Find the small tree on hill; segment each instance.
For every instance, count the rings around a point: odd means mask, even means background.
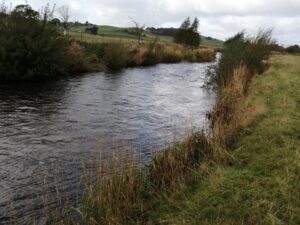
[[[295,54],[296,53],[300,53],[300,49],[299,45],[292,45],[294,46],[290,46],[286,48],[286,51],[289,53]]]
[[[138,43],[142,42],[141,41],[141,39],[143,35],[145,27],[145,24],[142,26],[139,25],[139,23],[132,19],[131,19],[132,21],[135,25],[135,32],[138,38]]]
[[[89,27],[88,26],[85,30],[86,33],[91,33],[89,34],[97,35],[98,33],[98,27],[94,25],[95,26]]]
[[[201,37],[198,31],[199,26],[199,22],[198,18],[195,18],[192,24],[189,17],[182,23],[182,24],[174,36],[174,42],[176,43],[183,44],[190,47],[197,47],[199,46],[201,41]]]
[[[64,35],[66,35],[69,27],[69,21],[70,17],[69,10],[69,6],[65,5],[66,6],[63,6],[58,9],[58,13],[60,18],[61,23],[64,29]]]

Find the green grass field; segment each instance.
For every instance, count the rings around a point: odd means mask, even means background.
[[[82,38],[80,39],[85,40],[97,42],[104,42],[110,40],[132,41],[136,41],[137,39],[136,35],[132,34],[131,32],[135,28],[122,28],[111,26],[101,25],[103,26],[98,26],[98,31],[99,35],[93,35],[84,33],[84,32],[87,27],[88,26],[72,26],[70,29],[70,33],[77,38]],[[165,42],[169,43],[173,42],[173,38],[171,36],[157,35],[153,34],[149,32],[145,32],[143,38],[142,36],[142,40],[147,41],[155,39],[153,38],[158,38],[160,42]],[[202,40],[201,44],[202,46],[215,47],[222,47],[223,43],[222,41],[218,40],[210,40],[206,37],[202,36]]]
[[[257,77],[251,88],[250,93],[255,99],[261,99],[264,109],[264,113],[257,117],[255,121],[242,132],[237,140],[229,149],[230,153],[226,162],[215,166],[206,178],[181,192],[177,198],[167,198],[158,204],[159,208],[152,216],[154,224],[191,225],[282,225],[300,225],[300,74],[300,56],[274,56],[271,60],[271,68],[264,74]],[[262,107],[256,105],[253,107]]]

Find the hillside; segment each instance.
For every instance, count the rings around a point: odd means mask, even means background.
[[[107,40],[107,38],[122,39],[129,40],[136,40],[136,35],[132,32],[134,32],[134,28],[123,28],[111,26],[103,25],[98,26],[98,30],[99,36],[97,35],[92,35],[84,33],[86,28],[89,26],[81,25],[73,25],[70,30],[71,34],[79,38],[80,37],[85,38],[96,39],[103,38],[103,40]],[[172,42],[173,40],[172,36],[161,35],[157,35],[146,31],[144,34],[142,39],[146,41],[149,40],[156,38],[163,42]],[[219,40],[210,40],[210,38],[203,36],[202,35],[202,40],[201,45],[204,46],[218,47],[222,47],[223,43],[223,41]]]

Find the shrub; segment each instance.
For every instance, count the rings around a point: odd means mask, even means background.
[[[97,35],[98,33],[98,27],[94,25],[95,26],[89,27],[88,26],[85,30],[85,32],[90,34]]]
[[[300,47],[297,45],[292,45],[294,46],[290,46],[286,48],[286,52],[293,54],[298,53],[300,53]]]
[[[159,47],[157,43],[157,39],[154,40],[149,42],[147,49],[144,55],[144,58],[143,65],[147,65],[145,66],[151,65],[158,64],[156,63],[160,62],[160,58],[161,54],[160,55]]]
[[[181,51],[179,50],[178,50],[172,46],[173,47],[168,47],[168,46],[164,48],[162,54],[162,61],[166,63],[175,63],[179,62],[183,59],[183,55]]]
[[[146,50],[144,48],[140,48],[134,47],[133,49],[129,50],[129,54],[127,55],[129,55],[128,66],[133,67],[137,66],[141,66],[143,64],[144,60],[144,58]]]
[[[125,67],[127,64],[127,53],[126,49],[123,44],[115,42],[111,42],[105,47],[105,51],[104,62],[108,70],[115,71]]]
[[[97,56],[97,58],[102,59],[104,59],[105,51],[105,49],[108,44],[103,43],[99,43],[83,42],[78,42],[78,44],[79,44],[84,48],[86,53],[89,54],[93,54]]]
[[[215,55],[216,55],[214,51],[212,50],[206,49],[202,49],[200,50],[196,50],[195,53],[196,61],[199,62],[211,62],[215,60]]]
[[[48,77],[64,74],[67,72],[69,61],[67,50],[70,43],[65,37],[63,37],[57,27],[48,21],[48,13],[45,9],[45,14],[40,21],[40,14],[32,9],[29,5],[18,5],[11,13],[1,12],[2,16],[0,22],[0,79],[26,79]]]
[[[187,50],[185,51],[184,52],[184,60],[188,61],[189,62],[196,62],[196,57],[193,51],[191,50]]]
[[[229,39],[224,43],[224,48],[220,59],[218,63],[208,70],[206,85],[213,88],[215,90],[220,90],[224,87],[231,81],[234,70],[241,65],[245,65],[250,72],[248,75],[248,80],[251,80],[251,76],[255,73],[261,73],[265,70],[266,66],[266,61],[271,54],[272,46],[274,46],[274,42],[272,39],[272,30],[269,29],[260,31],[255,37],[251,38],[245,36],[245,32],[241,32]]]
[[[96,56],[96,55],[91,54],[88,56],[85,51],[84,48],[77,43],[75,42],[74,42],[69,46],[68,50],[68,54],[71,60],[70,61],[69,70],[67,71],[71,74],[78,74],[86,72],[90,72],[94,70],[95,70],[93,64],[96,64],[98,60]]]

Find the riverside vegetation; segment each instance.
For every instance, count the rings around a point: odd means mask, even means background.
[[[102,224],[247,224],[300,224],[299,193],[300,184],[299,127],[299,56],[274,56],[269,60],[273,44],[270,30],[265,30],[252,38],[241,32],[225,42],[222,55],[217,64],[209,69],[206,84],[216,92],[217,100],[214,108],[208,115],[208,126],[205,131],[194,132],[188,135],[183,142],[174,143],[162,152],[154,155],[152,160],[146,165],[139,165],[134,154],[118,153],[118,157],[99,168],[93,175],[91,184],[87,180],[84,200],[80,208],[47,212],[44,219],[50,224],[85,224],[89,225]],[[134,44],[128,43],[98,43],[80,42],[63,35],[60,28],[50,20],[54,11],[48,6],[40,14],[27,5],[18,6],[10,12],[2,4],[0,26],[0,75],[1,79],[30,79],[80,73],[107,68],[113,70],[129,66],[150,65],[160,62],[177,62],[183,60],[206,62],[214,60],[213,50],[190,49],[177,45],[163,45],[156,40]],[[271,67],[267,72],[269,61]]]
[[[171,144],[165,151],[154,155],[150,163],[143,166],[138,165],[133,155],[123,154],[104,166],[109,175],[103,176],[101,165],[94,176],[95,182],[88,186],[80,209],[65,211],[63,215],[50,217],[53,224],[200,224],[299,224],[299,168],[299,124],[299,79],[296,75],[300,69],[298,65],[299,58],[288,56],[274,56],[269,60],[273,43],[270,30],[263,30],[255,38],[247,37],[243,32],[236,35],[225,43],[223,53],[217,64],[208,71],[207,85],[216,91],[217,99],[215,107],[208,115],[208,126],[206,130],[189,134],[183,142]],[[268,68],[268,61],[272,64],[269,70],[265,72]],[[287,111],[283,110],[287,107],[291,108]]]
[[[78,74],[86,72],[109,70],[118,70],[125,67],[152,65],[163,62],[166,63],[171,63],[183,61],[196,62],[212,62],[215,58],[215,51],[212,49],[202,49],[198,48],[192,49],[171,43],[167,44],[160,43],[155,39],[148,42],[139,43],[123,42],[114,42],[110,41],[103,43],[93,43],[80,41],[68,35],[63,35],[66,29],[66,26],[61,27],[53,17],[55,9],[48,5],[39,12],[35,11],[28,5],[18,5],[10,12],[3,2],[0,8],[0,62],[0,79],[5,80],[27,80],[39,78],[48,78],[72,74]]]

